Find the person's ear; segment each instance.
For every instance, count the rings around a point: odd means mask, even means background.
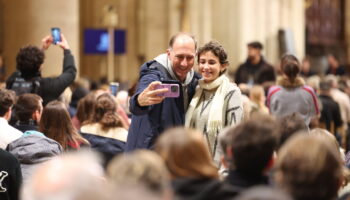
[[[32,115],[32,119],[36,121],[38,123],[39,123],[41,116],[41,112],[38,110],[37,110],[33,112]]]
[[[233,157],[232,148],[230,147],[226,147],[226,154],[229,159],[232,159]]]
[[[222,155],[220,158],[220,160],[222,164],[224,167],[224,168],[228,169],[229,168],[228,161],[224,158],[226,157]]]
[[[228,66],[228,65],[226,62],[225,64],[221,64],[220,74],[223,74],[226,70]]]
[[[12,107],[10,107],[6,113],[5,113],[4,117],[8,122],[11,118],[12,112]]]
[[[271,155],[271,156],[270,160],[268,162],[265,167],[264,172],[266,172],[270,170],[270,169],[274,167],[276,157],[275,152]]]
[[[268,162],[266,166],[266,170],[268,170],[272,168],[274,164],[274,160],[273,155]]]
[[[170,57],[171,51],[171,49],[169,47],[166,51],[168,57]]]

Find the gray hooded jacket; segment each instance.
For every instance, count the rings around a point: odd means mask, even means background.
[[[62,153],[63,149],[59,143],[49,138],[38,132],[35,132],[35,134],[26,134],[8,145],[7,150],[15,156],[19,160],[21,167],[23,178],[24,181],[31,174],[34,167],[38,164],[48,160],[53,157]]]

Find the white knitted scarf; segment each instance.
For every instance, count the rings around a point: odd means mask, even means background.
[[[199,87],[196,92],[190,103],[189,107],[186,114],[185,127],[189,127],[191,123],[193,113],[196,107],[200,100],[203,90],[211,90],[217,88],[217,89],[213,98],[209,112],[208,124],[207,125],[207,130],[209,134],[216,134],[222,129],[223,125],[223,109],[225,95],[229,89],[229,79],[223,74],[215,80],[209,83],[205,83],[203,79],[199,80]]]

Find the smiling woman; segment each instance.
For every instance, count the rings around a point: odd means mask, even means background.
[[[208,52],[203,53],[200,55],[199,64],[199,71],[201,74],[204,80],[204,82],[209,83],[213,81],[221,75],[224,70],[225,70],[227,65],[223,65],[219,62],[219,58],[214,55],[211,51],[206,51]]]
[[[218,167],[219,167],[221,153],[219,148],[217,148],[219,133],[225,127],[234,125],[240,122],[243,117],[243,109],[241,97],[241,92],[237,86],[229,81],[225,74],[228,65],[227,54],[223,47],[218,42],[212,41],[199,48],[197,58],[199,65],[199,71],[203,78],[199,82],[199,86],[196,91],[195,96],[193,97],[186,115],[186,121],[185,125],[196,129],[202,131],[213,158]]]

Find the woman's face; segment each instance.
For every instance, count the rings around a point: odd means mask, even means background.
[[[224,70],[226,66],[220,64],[219,59],[219,58],[214,55],[211,51],[207,51],[200,54],[199,63],[199,71],[201,74],[204,80],[204,82],[208,83],[213,81],[220,76],[220,72]]]

